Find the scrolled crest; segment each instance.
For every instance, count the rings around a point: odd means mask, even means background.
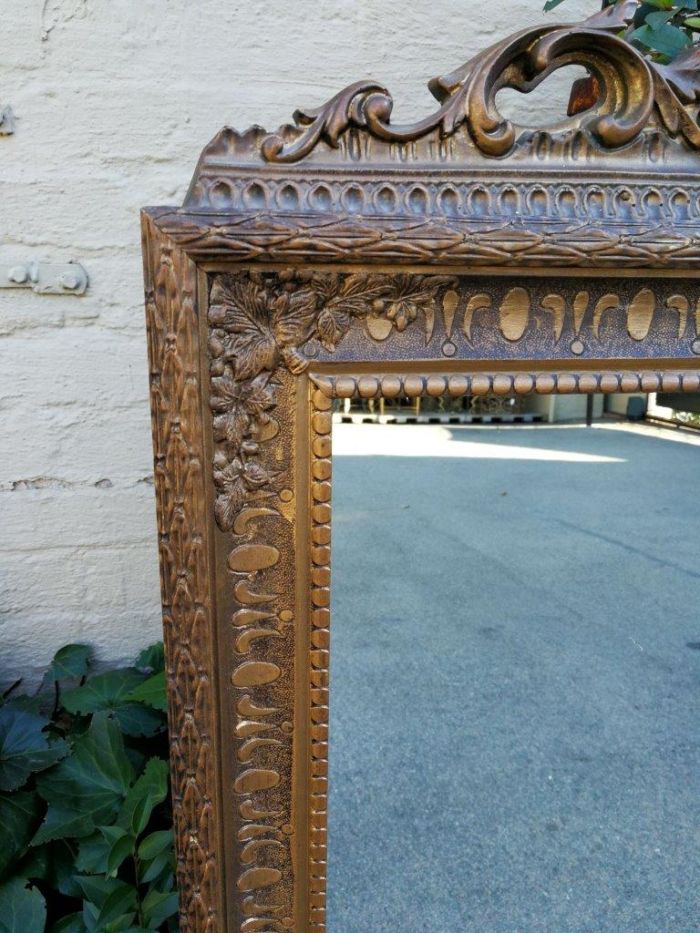
[[[700,95],[700,54],[694,48],[667,67],[651,63],[629,43],[615,35],[632,17],[636,3],[625,0],[574,26],[540,26],[519,33],[485,50],[455,72],[432,80],[428,86],[441,105],[433,114],[411,125],[391,124],[392,98],[385,86],[373,81],[357,81],[317,109],[295,111],[294,120],[301,132],[268,134],[262,141],[261,153],[266,162],[297,162],[309,154],[322,141],[335,149],[342,134],[353,128],[389,143],[410,143],[436,132],[443,139],[464,128],[475,147],[486,157],[507,156],[528,131],[505,118],[497,108],[496,95],[503,87],[511,87],[528,94],[555,70],[570,64],[584,65],[595,80],[598,94],[595,104],[555,129],[560,132],[583,131],[602,149],[617,149],[634,141],[649,127],[661,125],[672,138],[680,137],[691,149],[700,148],[700,131],[697,120],[697,102]]]

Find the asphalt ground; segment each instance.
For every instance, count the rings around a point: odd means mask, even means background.
[[[670,933],[700,930],[700,494],[700,447],[669,431],[535,427],[498,429],[421,426],[338,425],[334,431],[329,908],[329,933],[511,933],[589,931]]]

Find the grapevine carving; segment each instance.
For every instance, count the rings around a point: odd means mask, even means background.
[[[273,374],[281,365],[297,376],[310,365],[303,349],[312,341],[332,353],[348,332],[353,319],[366,319],[369,327],[402,332],[435,303],[439,292],[455,280],[442,275],[305,273],[299,270],[274,276],[245,272],[217,276],[212,287],[209,314],[211,328],[210,351],[213,358],[210,404],[213,414],[213,429],[216,448],[214,457],[215,513],[220,529],[230,532],[243,506],[262,502],[277,493],[284,472],[267,466],[261,453],[261,444],[276,435],[280,427],[272,414],[278,385]]]

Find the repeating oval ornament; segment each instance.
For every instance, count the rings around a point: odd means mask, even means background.
[[[580,332],[587,309],[588,309],[590,297],[588,291],[581,291],[576,294],[573,302],[574,324],[574,328],[576,335]]]
[[[280,668],[275,664],[270,662],[256,661],[246,661],[239,665],[235,670],[232,676],[232,681],[235,686],[240,687],[244,687],[259,686],[271,683],[277,680],[281,674]]]
[[[270,716],[279,710],[275,707],[262,707],[253,703],[249,695],[244,695],[239,701],[237,705],[237,710],[240,715],[247,718],[252,719],[256,717],[263,717]]]
[[[232,624],[238,628],[245,627],[261,621],[274,617],[274,612],[259,610],[248,608],[244,608],[235,612],[232,617]]]
[[[667,299],[666,303],[667,307],[677,312],[679,317],[678,328],[678,339],[682,339],[685,333],[690,307],[690,303],[687,297],[674,294]]]
[[[653,291],[647,287],[637,293],[630,302],[627,315],[627,327],[630,337],[637,341],[643,341],[649,333],[655,310],[655,296]]]
[[[472,323],[474,314],[477,310],[488,309],[491,307],[491,297],[485,293],[479,293],[470,298],[465,309],[462,329],[466,338],[471,342],[472,336]]]
[[[278,772],[267,769],[249,769],[240,774],[234,783],[234,789],[237,794],[247,794],[274,788],[280,783],[280,776]]]
[[[265,442],[276,437],[280,429],[279,422],[271,416],[265,424],[261,425],[258,434],[258,438],[259,442]]]
[[[387,339],[391,333],[393,325],[391,320],[387,318],[377,317],[369,317],[366,322],[367,329],[371,337],[379,342]]]
[[[249,573],[270,568],[276,565],[280,555],[278,549],[272,546],[259,544],[243,544],[232,551],[229,557],[229,566],[232,571]]]
[[[250,589],[249,583],[247,579],[241,579],[234,588],[234,595],[238,602],[244,605],[250,605],[268,602],[275,598],[277,594],[261,593],[257,593]]]
[[[443,319],[446,332],[449,338],[452,333],[453,324],[456,311],[459,301],[459,295],[454,289],[450,289],[443,295]]]
[[[542,300],[542,307],[552,314],[555,343],[560,340],[563,328],[566,308],[566,304],[564,298],[560,295],[552,293],[545,296]]]
[[[273,885],[280,881],[282,877],[282,873],[277,869],[265,867],[260,867],[247,870],[241,874],[237,881],[238,888],[243,892],[248,892]]]
[[[620,303],[620,299],[618,295],[614,293],[605,293],[596,303],[593,316],[592,331],[597,340],[600,336],[600,329],[604,313],[619,308]]]
[[[283,637],[281,633],[275,629],[269,629],[255,628],[248,629],[237,637],[235,645],[237,653],[246,654],[250,652],[252,643],[257,640],[270,637],[277,638]]]
[[[499,320],[501,332],[506,339],[512,342],[518,342],[523,336],[529,321],[530,311],[530,296],[527,290],[521,287],[516,287],[509,290],[504,297],[499,310]]]

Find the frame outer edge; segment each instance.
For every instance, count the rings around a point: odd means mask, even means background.
[[[221,746],[218,738],[220,705],[217,698],[215,647],[216,628],[211,581],[212,554],[207,530],[206,451],[201,414],[202,391],[197,300],[197,271],[195,263],[157,227],[156,212],[143,211],[142,236],[157,515],[170,742],[170,761],[179,901],[180,930],[186,933],[213,933],[224,929],[223,841],[220,834],[223,812],[219,783]]]
[[[328,678],[330,605],[330,452],[333,398],[494,394],[698,390],[700,374],[688,366],[696,360],[641,357],[627,360],[603,359],[570,371],[571,361],[522,359],[514,363],[494,358],[494,372],[466,359],[459,367],[467,372],[444,371],[444,360],[405,360],[406,370],[382,370],[385,362],[377,361],[374,373],[352,371],[352,359],[338,359],[340,372],[314,372],[269,364],[284,397],[274,403],[288,448],[269,449],[264,462],[284,466],[295,489],[280,490],[279,517],[298,528],[293,534],[285,525],[257,530],[254,508],[241,519],[230,544],[257,559],[227,565],[242,576],[276,567],[274,596],[250,596],[251,606],[278,600],[283,607],[278,618],[286,631],[293,615],[286,600],[291,593],[292,560],[296,560],[295,603],[299,621],[308,605],[303,639],[295,637],[293,695],[287,699],[276,650],[260,645],[252,655],[231,653],[217,624],[212,501],[217,482],[211,471],[208,331],[201,320],[205,302],[197,283],[207,272],[202,258],[162,224],[167,211],[155,209],[143,214],[145,275],[156,488],[171,739],[171,759],[182,929],[186,933],[235,930],[245,933],[292,929],[297,933],[325,931]],[[224,727],[262,724],[240,721],[290,712],[282,726],[285,737],[301,715],[309,717],[295,737],[291,763],[288,741],[251,740],[256,759],[241,770],[232,787],[246,809],[239,824],[226,818],[231,774],[225,763],[232,747]],[[279,827],[274,802],[294,777],[290,823]],[[227,690],[229,677],[248,705],[231,715]],[[289,864],[276,860],[282,836],[293,836]],[[240,858],[243,842],[253,860]],[[284,347],[292,364],[301,362],[289,349]],[[294,916],[284,916],[292,900]]]

